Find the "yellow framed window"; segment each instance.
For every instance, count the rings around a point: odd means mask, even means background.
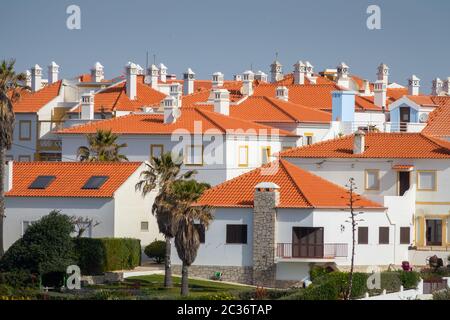
[[[187,165],[196,166],[202,166],[203,164],[203,146],[201,145],[187,145],[186,148],[185,164]]]
[[[248,146],[239,146],[238,157],[238,163],[239,167],[247,167],[248,165]]]
[[[380,188],[380,183],[379,170],[375,169],[368,169],[366,170],[365,171],[365,189],[368,190],[379,190]]]
[[[150,157],[153,158],[157,158],[161,157],[161,156],[164,152],[164,146],[160,144],[152,144],[150,148]]]
[[[312,133],[305,133],[304,136],[304,143],[305,145],[309,145],[313,144],[313,138],[314,134]]]

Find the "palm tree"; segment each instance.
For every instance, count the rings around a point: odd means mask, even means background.
[[[182,260],[182,275],[181,296],[187,296],[189,292],[188,281],[188,268],[194,261],[197,255],[198,249],[200,245],[199,231],[194,222],[199,222],[206,230],[212,219],[212,209],[207,206],[197,206],[193,205],[199,198],[206,189],[211,187],[207,184],[198,182],[194,180],[187,180],[183,181],[178,181],[174,183],[172,188],[173,202],[175,217],[178,226],[175,238],[175,244],[179,258]]]
[[[152,157],[150,162],[146,163],[146,169],[141,174],[141,179],[136,185],[136,190],[142,191],[143,197],[154,190],[158,189],[158,193],[154,201],[152,208],[152,214],[155,215],[160,233],[164,235],[166,244],[165,249],[165,278],[164,283],[165,287],[172,287],[171,266],[171,239],[176,235],[176,227],[173,210],[169,201],[172,184],[176,181],[187,179],[193,176],[196,172],[191,170],[181,174],[181,170],[182,162],[177,159],[173,159],[171,153],[169,152],[161,155],[161,157]]]
[[[21,94],[21,90],[25,89],[28,87],[24,84],[26,80],[26,75],[23,73],[16,74],[14,70],[15,60],[11,60],[7,61],[3,60],[0,66],[0,139],[0,258],[4,255],[3,238],[3,226],[5,215],[4,181],[5,177],[6,150],[10,149],[12,144],[13,136],[14,122],[15,118],[13,110],[13,103],[20,99]]]
[[[83,162],[86,161],[92,162],[95,161],[110,161],[115,162],[124,161],[128,161],[127,157],[119,153],[121,148],[127,147],[127,143],[119,144],[117,142],[118,136],[110,131],[112,130],[106,130],[97,129],[96,134],[88,134],[87,137],[89,147],[83,146],[79,147],[77,152],[77,156],[79,160]]]

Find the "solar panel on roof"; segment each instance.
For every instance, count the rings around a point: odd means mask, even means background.
[[[82,189],[99,189],[106,181],[109,177],[107,176],[91,176],[85,184]]]
[[[29,187],[29,189],[46,189],[50,184],[56,177],[54,176],[38,176],[31,184]]]

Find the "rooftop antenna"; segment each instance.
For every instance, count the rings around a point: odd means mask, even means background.
[[[253,73],[253,64],[251,62],[250,67],[250,69]]]
[[[153,64],[156,65],[156,54],[153,54]]]
[[[278,58],[278,52],[276,52],[275,55],[275,59],[277,62]]]

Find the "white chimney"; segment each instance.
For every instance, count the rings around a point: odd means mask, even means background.
[[[144,75],[144,69],[138,64],[136,65],[137,69],[137,75]]]
[[[283,79],[282,67],[283,67],[279,61],[275,60],[270,66],[271,72],[271,82],[273,83],[279,81]]]
[[[215,88],[222,87],[224,84],[224,75],[220,72],[214,72],[212,76],[212,87]]]
[[[364,79],[363,82],[363,95],[365,96],[369,96],[371,95],[370,82],[366,79]]]
[[[341,62],[337,67],[337,84],[340,86],[348,89],[350,86],[349,71],[349,67],[343,62]]]
[[[138,72],[137,65],[129,61],[125,67],[126,71],[126,93],[130,100],[135,100],[137,97],[137,76]]]
[[[8,192],[12,189],[13,185],[13,168],[14,162],[12,161],[7,161],[5,167],[5,171],[4,188],[4,192]]]
[[[374,104],[384,109],[386,109],[387,90],[387,86],[385,82],[382,80],[377,80],[374,85]]]
[[[58,81],[59,67],[53,60],[50,65],[48,67],[48,83],[50,84],[54,83]]]
[[[37,63],[31,70],[31,87],[33,92],[35,92],[41,89],[42,85],[42,69]]]
[[[31,88],[32,84],[32,76],[30,71],[28,70],[25,71],[26,76],[25,85],[30,88]]]
[[[439,78],[437,78],[432,81],[432,92],[431,94],[435,96],[439,96],[442,93],[444,85],[443,81]]]
[[[218,113],[229,116],[229,105],[230,107],[229,91],[225,89],[215,89],[213,90],[214,96],[214,112]]]
[[[101,64],[100,62],[96,62],[92,69],[91,70],[91,77],[93,82],[101,82],[104,78],[104,68]]]
[[[243,73],[243,77],[242,94],[246,96],[250,96],[253,95],[253,88],[254,74],[252,71],[248,70]]]
[[[181,107],[182,98],[181,100],[182,94],[182,85],[178,83],[172,83],[170,86],[170,96],[171,96],[175,99],[174,102],[174,106],[179,107]]]
[[[360,154],[364,153],[365,149],[365,132],[360,130],[359,130],[355,132],[354,137],[353,154]]]
[[[235,74],[233,77],[234,81],[242,81],[242,75],[238,74]]]
[[[156,65],[152,64],[147,70],[146,83],[150,83],[152,88],[156,90],[158,90],[158,86],[159,70]]]
[[[305,82],[306,69],[306,65],[301,61],[300,60],[295,64],[294,65],[294,84],[298,84],[303,85]]]
[[[268,82],[268,78],[267,74],[260,70],[258,70],[255,75],[255,80],[257,80],[261,82]]]
[[[159,68],[159,77],[160,81],[165,83],[167,79],[167,67],[162,63],[160,63]]]
[[[171,96],[167,96],[163,101],[164,115],[164,124],[170,124],[176,122],[177,119],[180,115],[180,109],[175,106],[175,100],[176,99]]]
[[[388,82],[389,72],[389,68],[386,64],[382,63],[381,63],[378,68],[377,75],[377,80],[379,80],[383,81],[386,85],[386,86],[390,83]]]
[[[94,100],[94,91],[89,91],[91,92],[82,94],[81,101],[81,119],[84,120],[93,120],[94,118],[94,105],[95,107]]]
[[[288,88],[284,86],[280,86],[276,88],[276,98],[284,101],[288,101],[288,96],[289,98],[288,92]]]
[[[308,61],[306,61],[305,64],[306,70],[306,74],[307,78],[315,77],[314,76],[314,66]]]
[[[448,77],[443,83],[443,93],[447,95],[450,95],[450,77]]]
[[[194,88],[195,74],[191,69],[192,68],[188,68],[186,72],[183,75],[183,95],[188,95],[193,93],[194,92]]]
[[[417,76],[413,75],[412,76],[409,80],[408,78],[408,91],[409,95],[413,95],[414,96],[419,95],[420,81],[420,80]]]

